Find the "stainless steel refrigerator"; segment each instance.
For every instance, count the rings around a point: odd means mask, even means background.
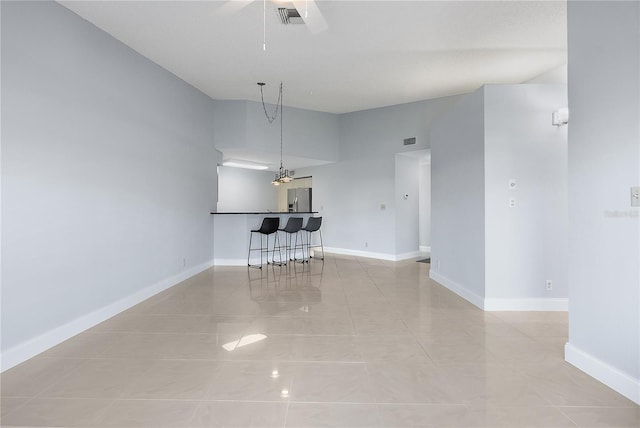
[[[288,212],[310,212],[312,207],[312,188],[297,188],[295,189],[288,189]]]

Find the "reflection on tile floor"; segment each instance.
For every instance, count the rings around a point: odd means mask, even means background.
[[[2,374],[2,426],[157,427],[213,427],[217,426],[310,427],[335,426],[359,427],[532,427],[640,427],[640,410],[636,405],[563,361],[563,346],[567,339],[567,313],[484,313],[428,278],[429,265],[412,261],[397,263],[343,256],[328,256],[326,260],[257,270],[240,267],[218,267],[202,273]]]

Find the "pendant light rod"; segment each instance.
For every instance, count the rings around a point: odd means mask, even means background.
[[[266,104],[264,100],[264,93],[263,88],[266,84],[263,82],[256,83],[260,86],[262,104],[264,112],[270,125],[272,124],[278,116],[278,112],[280,116],[280,165],[278,173],[277,172],[271,184],[278,185],[292,181],[291,177],[288,170],[284,168],[283,159],[283,83],[280,81],[278,98],[273,115],[270,115],[266,108]]]
[[[263,51],[266,51],[266,0],[263,0]]]
[[[273,121],[277,118],[278,114],[278,108],[282,102],[282,83],[280,83],[280,88],[279,95],[274,112],[272,116],[268,114],[264,98],[263,88],[267,83],[261,82],[256,83],[260,86],[262,106],[266,117],[267,117],[269,124],[273,123]]]

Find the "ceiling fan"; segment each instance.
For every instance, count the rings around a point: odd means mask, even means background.
[[[250,4],[254,2],[263,2],[265,13],[266,15],[269,5],[274,6],[283,25],[289,25],[304,24],[314,35],[326,30],[328,26],[318,7],[316,0],[292,0],[288,1],[274,0],[228,0],[218,9],[218,13],[225,15],[234,14]]]

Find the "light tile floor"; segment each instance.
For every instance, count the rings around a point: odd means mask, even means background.
[[[428,278],[429,265],[410,261],[396,263],[344,256],[328,256],[324,263],[313,259],[310,265],[294,264],[257,270],[238,267],[218,267],[202,273],[2,374],[2,426],[133,427],[208,427],[225,426],[312,427],[335,426],[364,427],[556,427],[640,427],[640,407],[563,361],[563,347],[567,339],[567,313],[484,313]]]

